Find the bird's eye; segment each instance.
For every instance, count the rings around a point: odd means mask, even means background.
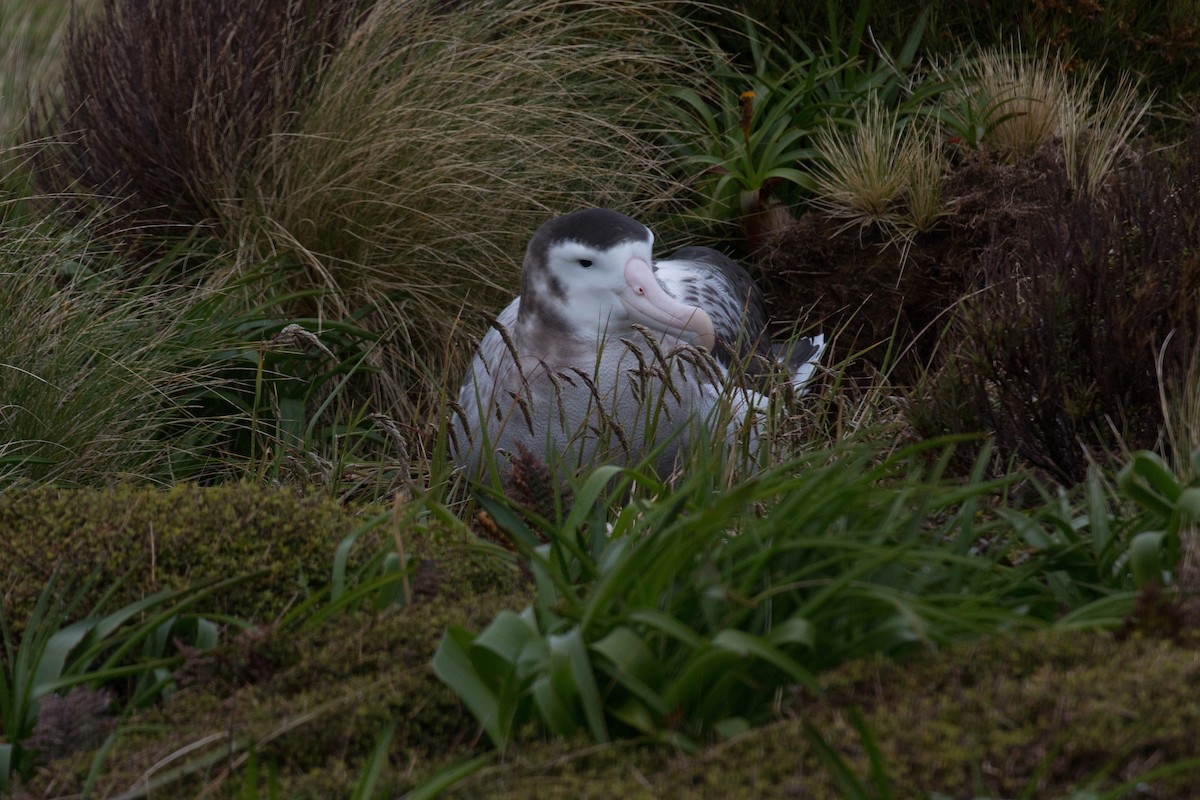
[[[587,268],[592,266],[593,261],[589,259],[579,259],[578,262],[581,267]]]

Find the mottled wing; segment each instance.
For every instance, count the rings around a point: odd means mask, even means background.
[[[727,368],[735,359],[747,363],[756,355],[768,359],[774,359],[766,329],[767,320],[763,295],[748,273],[732,259],[716,250],[704,247],[687,247],[677,251],[668,259],[655,263],[655,275],[665,290],[680,301],[703,309],[712,319],[719,342],[713,354]]]

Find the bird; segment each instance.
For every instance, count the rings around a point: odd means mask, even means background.
[[[733,443],[744,430],[752,443],[759,433],[752,420],[768,406],[771,385],[785,383],[803,391],[824,349],[823,335],[800,337],[781,345],[770,341],[762,292],[744,268],[727,255],[709,247],[686,247],[655,263],[653,256],[654,234],[645,224],[609,208],[585,208],[547,220],[531,236],[523,260],[519,295],[502,310],[478,346],[465,375],[451,417],[451,442],[457,465],[475,476],[524,450],[561,469],[575,470],[602,463],[633,464],[650,457],[659,473],[669,474],[697,434]]]

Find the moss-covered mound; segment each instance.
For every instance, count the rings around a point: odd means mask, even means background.
[[[328,581],[335,548],[359,522],[336,502],[318,494],[243,485],[204,488],[185,484],[166,489],[127,485],[105,489],[45,487],[31,490],[13,490],[0,494],[0,574],[4,582],[4,609],[13,626],[20,630],[52,574],[59,569],[59,584],[70,593],[96,574],[92,595],[84,598],[79,608],[86,613],[106,590],[120,584],[111,606],[118,607],[159,590],[182,588],[204,580],[263,572],[261,577],[232,586],[207,602],[203,609],[253,620],[271,620],[301,595]]]
[[[870,783],[867,747],[852,722],[853,711],[861,711],[894,797],[1013,797],[1034,786],[1033,797],[1059,797],[1080,789],[1108,790],[1140,778],[1156,798],[1191,798],[1200,773],[1195,757],[1195,731],[1200,729],[1200,702],[1189,689],[1200,679],[1200,652],[1167,640],[1138,637],[1123,641],[1102,634],[1051,632],[966,646],[901,664],[880,659],[854,662],[825,676],[822,697],[797,694],[782,705],[782,721],[686,756],[673,747],[631,742],[595,747],[582,740],[527,741],[505,760],[486,767],[453,789],[447,796],[503,798],[838,798],[848,796],[814,740],[814,729],[865,786]],[[277,768],[281,797],[338,797],[352,794],[380,731],[397,723],[376,796],[397,796],[419,785],[438,768],[481,752],[476,724],[426,667],[445,624],[483,625],[499,608],[523,603],[519,589],[443,594],[461,584],[458,576],[442,582],[440,592],[395,614],[341,618],[295,639],[295,661],[265,680],[230,691],[214,678],[180,693],[163,708],[140,717],[104,760],[98,796],[111,796],[140,785],[152,796],[246,797],[245,759],[253,749],[261,776]],[[51,764],[19,798],[52,798],[80,785],[92,761],[89,753]],[[191,771],[187,778],[155,787],[181,765]],[[1164,777],[1151,771],[1178,768]]]
[[[1193,798],[1200,778],[1200,764],[1194,763],[1200,719],[1200,700],[1192,689],[1200,678],[1200,652],[1165,640],[1137,638],[1122,642],[1107,635],[1047,632],[1039,635],[996,640],[900,664],[883,660],[854,662],[826,676],[823,697],[795,697],[785,710],[790,718],[687,757],[663,747],[616,745],[600,749],[557,743],[529,747],[510,764],[488,768],[455,790],[453,797],[530,798],[834,798],[857,796],[840,787],[804,725],[809,724],[866,787],[871,785],[866,746],[851,722],[853,709],[861,711],[894,797],[1061,797],[1081,788],[1110,789],[1143,777],[1149,797]],[[1174,765],[1178,773],[1157,779],[1150,771]]]
[[[359,785],[381,734],[390,732],[376,796],[397,796],[425,782],[439,769],[488,750],[477,723],[430,671],[430,659],[448,625],[482,629],[500,609],[527,606],[531,587],[512,565],[477,548],[467,534],[417,526],[402,533],[411,563],[411,603],[381,611],[315,610],[272,625],[272,612],[299,590],[298,575],[326,575],[333,550],[355,523],[355,517],[322,498],[257,488],[151,490],[126,487],[108,491],[46,489],[0,496],[0,522],[10,539],[3,558],[13,601],[28,605],[55,562],[78,578],[100,568],[103,583],[142,563],[121,591],[131,593],[252,568],[266,569],[275,583],[219,600],[240,614],[257,607],[267,624],[228,638],[212,652],[192,653],[176,674],[179,689],[160,705],[133,715],[106,747],[72,740],[13,796],[26,800],[77,795],[92,775],[94,797],[346,797]],[[830,761],[839,760],[869,784],[869,745],[875,746],[893,796],[1056,797],[1085,787],[1107,791],[1136,780],[1148,784],[1156,798],[1190,798],[1200,775],[1195,732],[1200,729],[1200,655],[1193,635],[1172,639],[1049,631],[928,653],[901,663],[881,659],[852,662],[823,676],[820,695],[798,692],[781,700],[779,722],[685,756],[677,748],[636,742],[595,747],[584,741],[541,740],[531,733],[509,753],[450,790],[455,797],[564,798],[834,798],[847,796]],[[60,731],[40,731],[41,740],[67,743],[80,721],[63,712]],[[115,713],[91,696],[59,703],[103,718]]]
[[[133,717],[101,760],[92,797],[114,797],[130,791],[154,797],[229,797],[268,796],[267,774],[277,773],[281,797],[345,797],[351,794],[381,733],[395,722],[383,784],[392,788],[404,785],[414,772],[455,759],[477,745],[478,726],[451,691],[434,678],[428,663],[447,625],[482,628],[499,610],[528,604],[528,586],[515,569],[493,556],[481,556],[464,537],[416,528],[405,534],[406,551],[416,565],[411,582],[413,603],[382,611],[337,612],[324,618],[314,614],[285,628],[268,626],[233,638],[209,653],[196,656],[175,674],[182,688],[160,706]],[[80,792],[97,757],[95,751],[70,754],[44,766],[15,796],[45,798]],[[246,789],[246,764],[253,757],[263,786]]]

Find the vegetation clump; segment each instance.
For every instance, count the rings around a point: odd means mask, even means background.
[[[263,784],[269,769],[276,776],[278,796],[339,796],[349,794],[380,731],[394,724],[383,786],[398,792],[414,763],[440,764],[475,740],[475,722],[463,713],[453,693],[434,678],[428,664],[442,630],[451,625],[479,625],[505,607],[522,602],[524,591],[513,570],[498,568],[495,559],[473,550],[468,539],[445,530],[413,531],[407,543],[413,562],[440,574],[412,604],[346,613],[317,613],[250,630],[205,653],[197,653],[174,674],[181,686],[162,704],[137,715],[138,724],[120,732],[103,757],[104,770],[92,790],[105,797],[141,787],[181,797],[208,791],[208,796],[237,797],[268,790],[256,782],[247,790],[244,776],[248,764],[263,764]],[[14,796],[26,798],[55,796],[86,784],[95,752],[73,752],[46,766]]]
[[[243,619],[268,622],[328,581],[333,550],[356,526],[355,518],[333,501],[317,493],[239,484],[205,488],[190,484],[178,484],[166,489],[122,485],[107,489],[45,487],[0,493],[0,529],[5,531],[6,546],[0,558],[0,574],[4,578],[6,615],[20,627],[49,578],[58,569],[63,582],[75,587],[96,576],[88,608],[109,588],[116,588],[115,602],[125,604],[162,589],[178,589],[208,579],[245,575],[254,577],[213,597],[211,612],[230,614]]]
[[[1190,798],[1199,767],[1189,733],[1200,720],[1200,707],[1177,691],[1196,677],[1195,652],[1152,637],[1120,642],[1108,636],[1052,631],[962,646],[898,663],[880,658],[853,661],[823,677],[821,693],[795,692],[782,702],[781,720],[687,755],[628,743],[586,748],[559,740],[525,747],[506,763],[485,767],[446,796],[515,798],[634,797],[726,798],[965,797],[1067,796],[1076,791],[1131,790],[1136,784],[1152,788],[1158,798]]]
[[[243,174],[272,134],[286,134],[300,101],[312,91],[325,61],[352,28],[359,0],[314,4],[297,0],[221,0],[201,4],[144,0],[107,0],[89,17],[73,16],[65,42],[61,97],[52,97],[47,119],[39,124],[55,141],[38,159],[37,180],[43,191],[80,210],[89,200],[110,206],[121,229],[155,227],[157,236],[179,235],[216,219],[219,204],[236,193]]]

